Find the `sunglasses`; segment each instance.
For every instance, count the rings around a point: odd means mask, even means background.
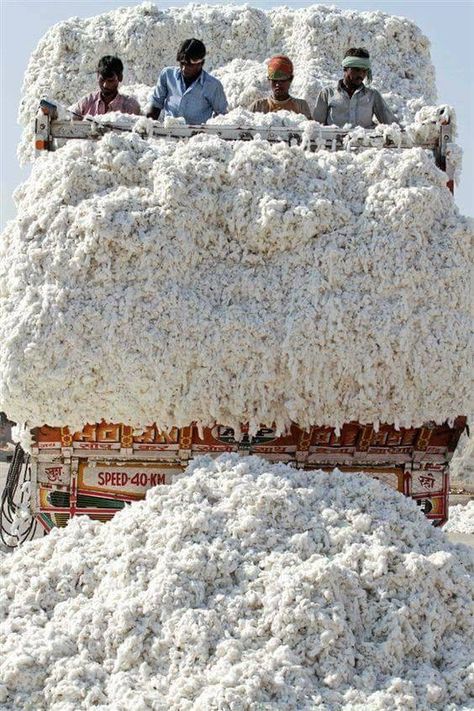
[[[180,65],[183,66],[194,66],[199,65],[204,63],[204,59],[199,59],[201,60],[178,60]]]

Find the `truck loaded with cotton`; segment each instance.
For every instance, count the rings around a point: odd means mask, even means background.
[[[87,19],[72,18],[51,28],[33,53],[25,77],[19,117],[24,129],[18,158],[33,162],[30,178],[16,190],[17,217],[6,226],[0,244],[0,408],[17,424],[18,444],[2,501],[2,537],[15,552],[1,558],[4,631],[0,635],[0,702],[5,709],[401,709],[467,709],[472,692],[472,557],[466,548],[450,545],[438,528],[448,520],[449,466],[472,411],[470,256],[473,224],[458,211],[453,194],[461,170],[454,109],[438,104],[428,40],[412,22],[399,17],[316,6],[299,10],[200,6],[163,10],[147,3]],[[127,66],[123,91],[145,105],[161,68],[175,63],[177,38],[205,38],[208,66],[224,86],[231,111],[200,126],[114,114],[74,123],[62,109],[89,91],[99,55],[118,54]],[[340,59],[348,46],[369,46],[374,68],[374,84],[401,122],[370,129],[324,126],[293,113],[256,114],[245,108],[266,93],[266,60],[276,53],[291,56],[295,66],[294,93],[313,106],[320,89],[340,78]],[[457,483],[466,490],[473,485],[458,450]],[[50,535],[29,542],[41,528]]]

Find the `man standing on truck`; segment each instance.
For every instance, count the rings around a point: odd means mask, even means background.
[[[334,87],[326,87],[319,93],[313,115],[314,120],[325,125],[335,125],[342,127],[346,124],[368,128],[374,127],[373,116],[380,123],[387,124],[398,123],[397,119],[387,105],[378,91],[363,84],[365,79],[370,83],[372,78],[369,52],[363,48],[349,48],[342,62],[343,72],[343,77]]]
[[[123,78],[123,63],[117,56],[106,55],[99,60],[97,70],[97,75],[99,90],[88,95],[80,99],[70,110],[82,117],[86,115],[102,115],[109,112],[116,111],[129,114],[134,114],[138,115],[141,113],[140,106],[137,100],[133,97],[120,94],[118,90],[119,85]]]
[[[183,117],[187,124],[194,125],[203,124],[213,116],[227,113],[228,105],[223,87],[220,81],[206,72],[203,68],[206,52],[203,42],[195,38],[191,38],[184,41],[178,49],[177,56],[178,67],[168,67],[162,70],[146,110],[146,116],[157,120],[162,110],[165,116]]]
[[[268,77],[271,88],[271,95],[265,98],[254,101],[249,108],[250,111],[263,113],[276,112],[281,110],[285,110],[302,114],[311,120],[311,113],[308,105],[305,100],[290,96],[289,91],[291,83],[293,79],[293,65],[290,59],[283,55],[278,55],[271,58],[268,63]]]

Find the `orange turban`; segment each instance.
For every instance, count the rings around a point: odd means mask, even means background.
[[[293,65],[290,59],[283,55],[278,55],[271,58],[268,63],[268,78],[271,80],[285,80],[293,78]]]

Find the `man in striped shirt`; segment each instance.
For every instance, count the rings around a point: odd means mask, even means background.
[[[108,55],[101,58],[98,63],[97,74],[99,90],[88,95],[82,98],[74,105],[69,109],[80,117],[88,115],[102,115],[109,112],[116,111],[123,113],[139,115],[141,113],[138,101],[133,97],[120,94],[118,90],[119,85],[123,78],[123,62],[117,57]]]

